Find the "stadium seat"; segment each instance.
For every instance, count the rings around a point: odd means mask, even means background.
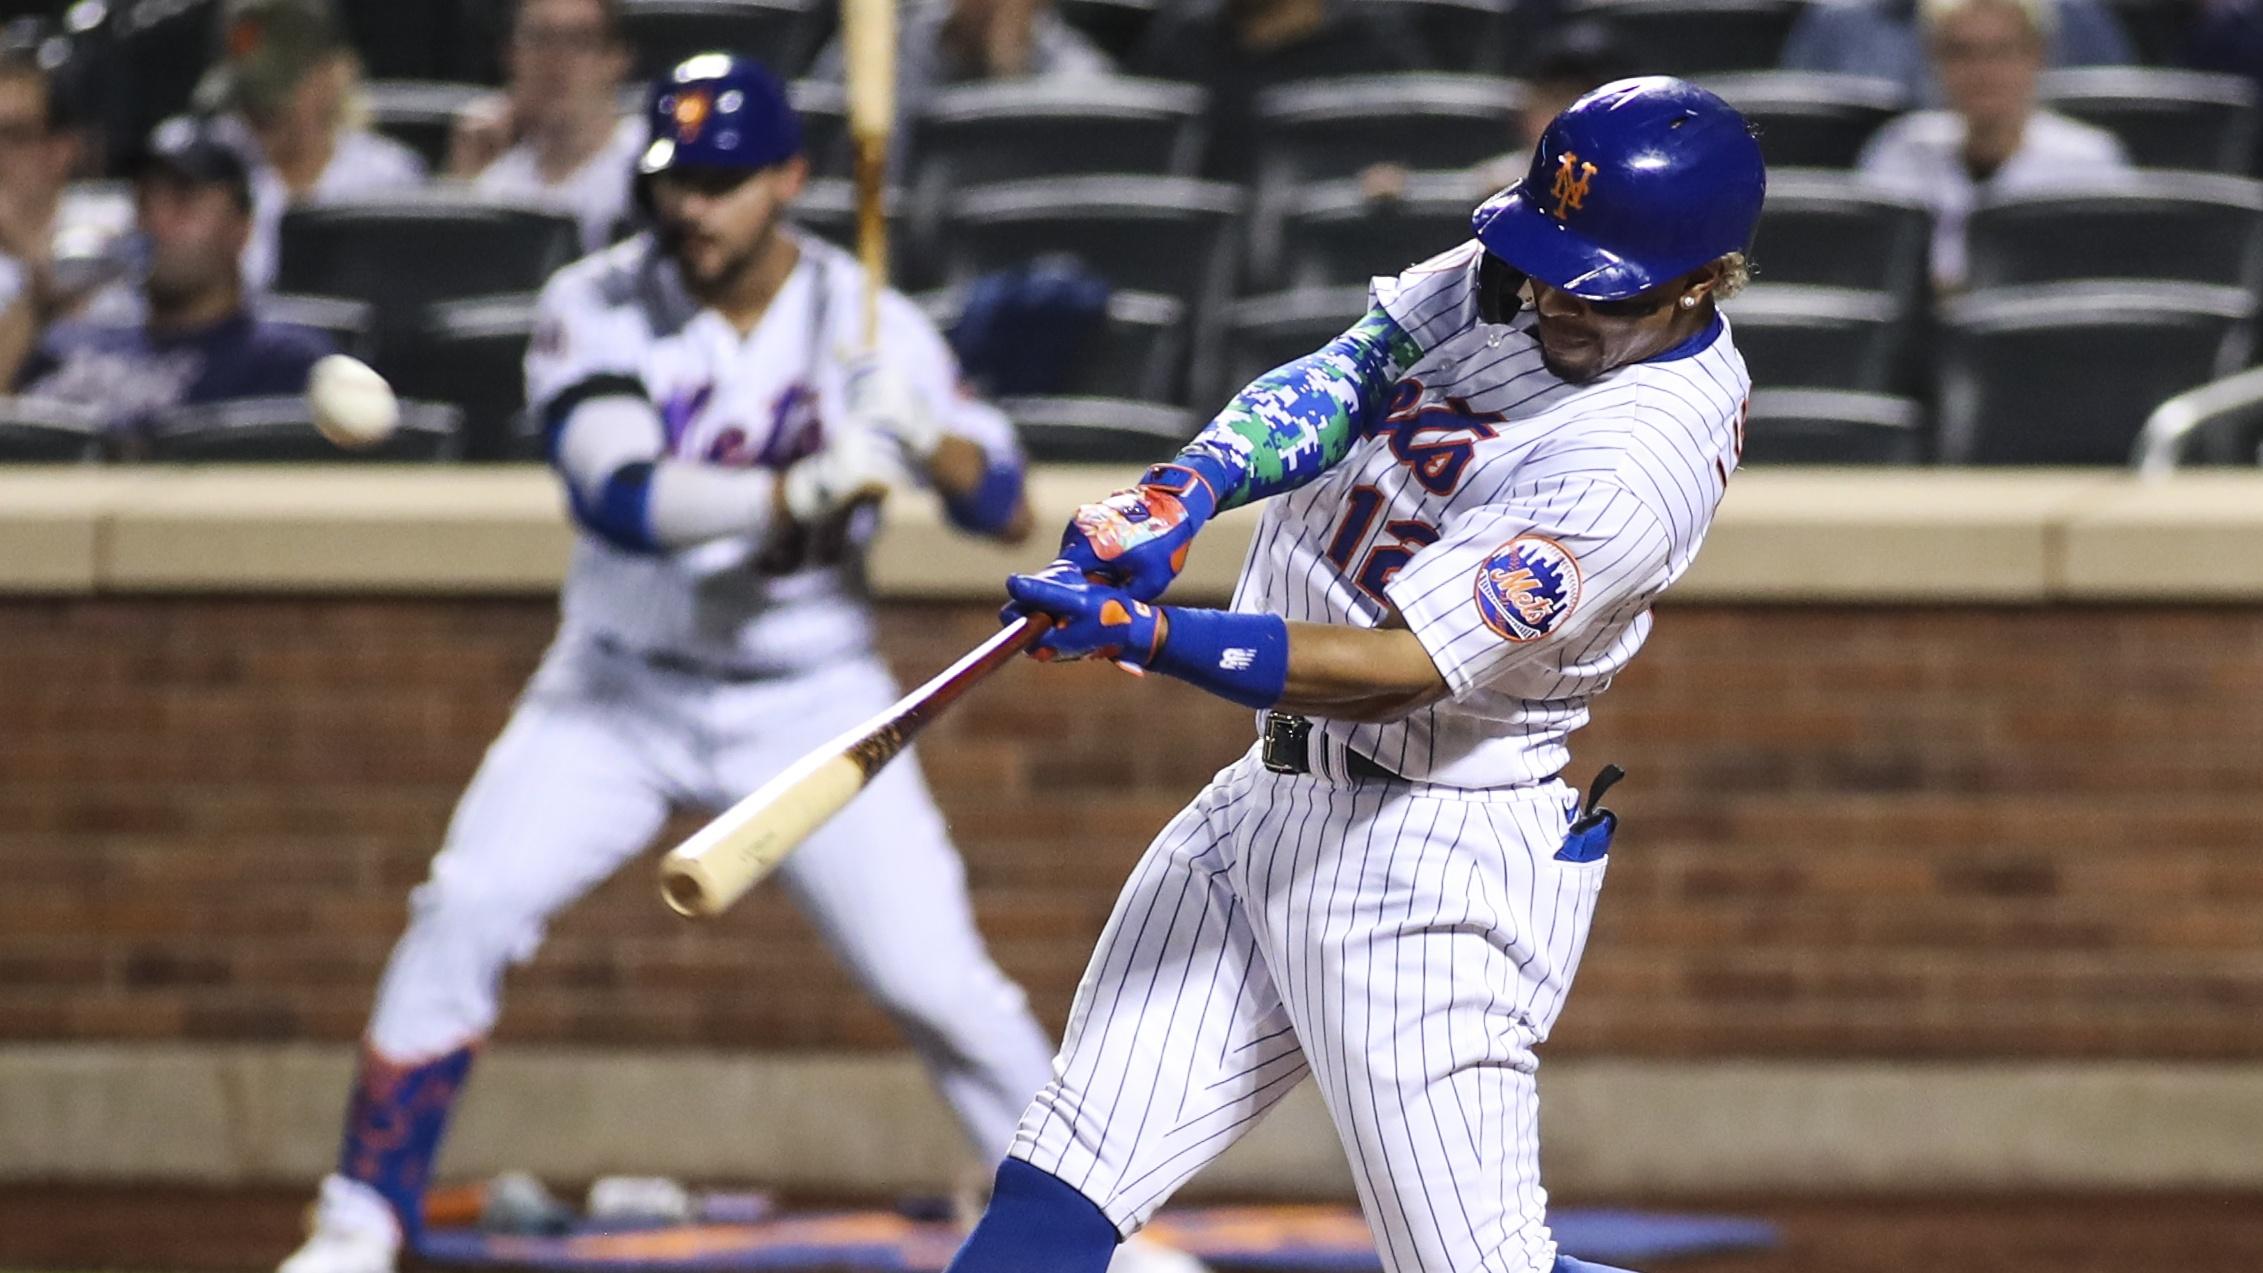
[[[2132,461],[2141,473],[2158,476],[2183,465],[2263,465],[2263,367],[2257,367],[2177,395],[2155,409],[2142,430]]]
[[[381,80],[367,85],[372,127],[415,150],[435,173],[444,170],[455,121],[465,108],[494,91],[477,85],[426,81]]]
[[[403,397],[449,403],[462,413],[460,456],[470,461],[529,458],[520,448],[524,402],[524,360],[533,325],[533,298],[524,295],[470,299],[432,306],[416,327],[399,339],[381,367]]]
[[[1768,282],[1796,283],[1884,292],[1913,305],[1926,286],[1933,223],[1929,210],[1911,198],[1862,187],[1846,174],[1801,170],[1781,170],[1770,173],[1767,197],[1755,238],[1753,258],[1758,276]]]
[[[333,444],[316,432],[302,396],[246,399],[178,409],[155,418],[142,438],[142,451],[150,460],[234,462],[364,461],[437,461],[455,458],[462,415],[455,408],[441,404],[403,401],[399,426],[383,444],[348,451]]]
[[[33,462],[69,462],[95,459],[99,455],[104,423],[99,412],[75,404],[26,397],[0,396],[0,463]]]
[[[1115,399],[1064,396],[1009,398],[998,404],[1015,423],[1032,459],[1040,462],[1137,464],[1165,460],[1194,435],[1200,422],[1192,412],[1159,404]]]
[[[916,150],[923,178],[933,176],[947,188],[1039,177],[1095,173],[1126,173],[1193,176],[1199,169],[1205,94],[1194,86],[1165,81],[1119,78],[1056,77],[966,85],[943,90],[917,124]]]
[[[350,2],[336,6],[368,76],[377,79],[460,81],[487,84],[501,83],[503,54],[510,27],[512,0],[382,0],[376,3]],[[169,0],[144,0],[153,7],[162,7]]]
[[[854,183],[848,179],[812,179],[788,211],[793,222],[810,233],[845,250],[855,253],[858,219]],[[904,241],[901,208],[906,201],[899,192],[891,191],[886,197],[891,238],[891,255],[896,272],[890,279],[899,286],[923,287],[933,282],[940,270]]]
[[[1158,0],[1058,0],[1058,9],[1062,16],[1117,61],[1122,62],[1137,48],[1159,6]]]
[[[384,198],[318,203],[286,211],[281,226],[277,290],[364,300],[375,306],[380,333],[412,323],[423,306],[445,300],[537,290],[550,273],[580,254],[578,226],[570,216],[530,205],[473,198],[456,191],[426,191]]]
[[[1497,73],[1507,64],[1514,0],[1360,0],[1367,7],[1380,10],[1396,10],[1421,41],[1427,56],[1426,65],[1454,72]]]
[[[1067,367],[1061,368],[1060,395],[1127,399],[1159,403],[1176,402],[1180,399],[1186,355],[1185,307],[1176,299],[1158,294],[1119,290],[1110,294],[1104,326]],[[962,313],[965,297],[957,288],[927,293],[913,298],[937,329],[950,332]]]
[[[2040,95],[2048,108],[2115,133],[2135,164],[2148,168],[2179,168],[2239,174],[2251,172],[2257,154],[2257,99],[2253,82],[2240,75],[2138,67],[2080,67],[2049,71],[2040,78]]]
[[[1353,175],[1383,161],[1416,170],[1466,168],[1515,148],[1516,113],[1526,92],[1519,82],[1488,76],[1417,72],[1314,80],[1280,86],[1261,92],[1255,104],[1263,154],[1261,179],[1268,184],[1291,184]]]
[[[1311,187],[1295,197],[1280,230],[1280,264],[1270,281],[1291,289],[1364,283],[1377,275],[1392,275],[1471,238],[1471,213],[1477,202],[1466,173],[1413,174],[1402,198],[1369,200],[1354,181],[1338,181]]]
[[[634,75],[641,80],[654,80],[687,56],[717,50],[753,56],[781,76],[799,75],[813,59],[824,31],[822,6],[810,0],[621,0],[621,27],[634,52]]]
[[[1800,6],[1793,0],[1576,0],[1564,9],[1566,17],[1592,17],[1604,20],[1627,51],[1631,64],[1647,72],[1699,77],[1710,73],[1767,70],[1779,66],[1781,51]]]
[[[841,85],[806,79],[792,82],[788,87],[789,100],[801,122],[805,156],[814,175],[825,177],[847,177],[853,173],[853,153],[847,127],[845,90]]]
[[[376,354],[374,308],[367,303],[334,297],[276,293],[260,298],[254,302],[258,316],[263,320],[311,329],[324,334],[341,352],[369,362]]]
[[[1704,85],[1724,98],[1753,124],[1770,168],[1804,167],[1830,169],[1851,169],[1868,138],[1885,122],[1908,107],[1900,86],[1892,80],[1830,74],[1776,71],[1707,76]]]
[[[947,281],[956,283],[1048,253],[1070,253],[1118,288],[1163,293],[1194,307],[1223,296],[1231,270],[1229,228],[1242,206],[1242,192],[1231,186],[1185,179],[1085,176],[994,184],[960,191],[952,200],[947,215],[949,231],[943,250]]]
[[[1974,208],[1967,225],[1968,284],[1975,287],[2104,278],[2226,283],[2263,291],[2263,182],[2209,173],[2149,171],[2120,180],[1991,199]]]
[[[2180,283],[2071,283],[1982,290],[1960,297],[1946,307],[1937,393],[1941,458],[1945,461],[1994,464],[2125,464],[2145,419],[2166,399],[2238,369],[2250,345],[2254,296],[2241,289]]]
[[[2263,367],[2256,367],[2182,393],[2161,404],[2147,420],[2131,459],[2140,473],[2156,477],[2183,466],[2263,466]]]
[[[1755,389],[1746,422],[1741,465],[1796,464],[1846,465],[1911,464],[1921,461],[1924,449],[1922,407],[1911,399],[1884,394],[1822,389]]]
[[[1892,298],[1882,293],[1786,284],[1760,284],[1723,303],[1733,327],[1735,345],[1746,360],[1755,384],[1766,387],[1802,387],[1884,393],[1897,387],[1907,331],[1906,316]]]
[[[1220,403],[1266,372],[1318,350],[1357,322],[1367,310],[1368,296],[1364,286],[1302,289],[1247,298],[1233,305],[1226,320],[1226,353],[1218,376],[1208,387],[1202,399]]]

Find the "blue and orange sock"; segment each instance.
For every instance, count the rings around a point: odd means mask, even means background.
[[[1121,1235],[1093,1201],[1055,1176],[1022,1161],[1008,1157],[998,1170],[991,1200],[982,1217],[948,1267],[946,1273],[1105,1273]]]
[[[476,1045],[469,1045],[418,1063],[393,1062],[366,1045],[352,1096],[338,1168],[338,1174],[372,1187],[390,1205],[401,1227],[404,1249],[414,1250],[421,1234],[423,1198],[453,1104],[475,1056]]]

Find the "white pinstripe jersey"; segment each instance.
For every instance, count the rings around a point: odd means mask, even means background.
[[[1400,379],[1386,419],[1318,480],[1269,502],[1240,577],[1233,608],[1303,620],[1373,628],[1395,608],[1428,650],[1453,691],[1449,698],[1389,724],[1315,720],[1315,727],[1409,779],[1465,788],[1510,786],[1550,778],[1569,762],[1567,738],[1650,631],[1650,605],[1694,559],[1738,458],[1750,379],[1724,320],[1677,350],[1576,386],[1545,369],[1529,309],[1504,326],[1480,320],[1477,283],[1484,250],[1474,241],[1372,285],[1374,299],[1415,342],[1422,356]]]
[[[743,337],[725,318],[690,298],[675,267],[644,234],[561,269],[544,288],[527,365],[528,401],[537,413],[560,394],[596,376],[626,376],[640,383],[662,422],[666,461],[780,470],[813,452],[846,420],[844,353],[860,347],[862,270],[854,258],[824,242],[795,233],[802,256],[752,331]],[[561,599],[566,628],[605,636],[637,649],[680,654],[718,665],[785,673],[838,661],[870,646],[872,633],[855,556],[781,561],[762,557],[751,540],[718,540],[673,553],[639,555],[582,531]],[[1017,451],[1011,424],[995,408],[961,392],[956,358],[922,313],[900,294],[882,292],[880,349],[885,360],[950,430],[1004,459]]]

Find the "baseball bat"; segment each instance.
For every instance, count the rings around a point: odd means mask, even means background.
[[[1042,616],[1024,616],[981,644],[940,674],[877,715],[806,756],[671,850],[661,864],[661,892],[666,904],[687,918],[719,915],[772,870],[811,833],[840,810],[927,725],[973,687],[1041,638],[1052,622]]]
[[[884,204],[888,152],[894,124],[897,29],[896,0],[841,0],[848,119],[853,146],[858,210],[857,249],[865,274],[862,312],[864,351],[869,354],[877,348],[879,295],[888,275],[888,234]]]

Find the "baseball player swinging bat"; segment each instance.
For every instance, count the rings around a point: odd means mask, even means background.
[[[926,726],[972,688],[1020,653],[1032,647],[1052,625],[1047,618],[1026,615],[981,644],[939,675],[872,718],[803,758],[670,851],[661,864],[662,898],[679,914],[700,919],[720,914],[774,869],[803,839],[848,804]]]

